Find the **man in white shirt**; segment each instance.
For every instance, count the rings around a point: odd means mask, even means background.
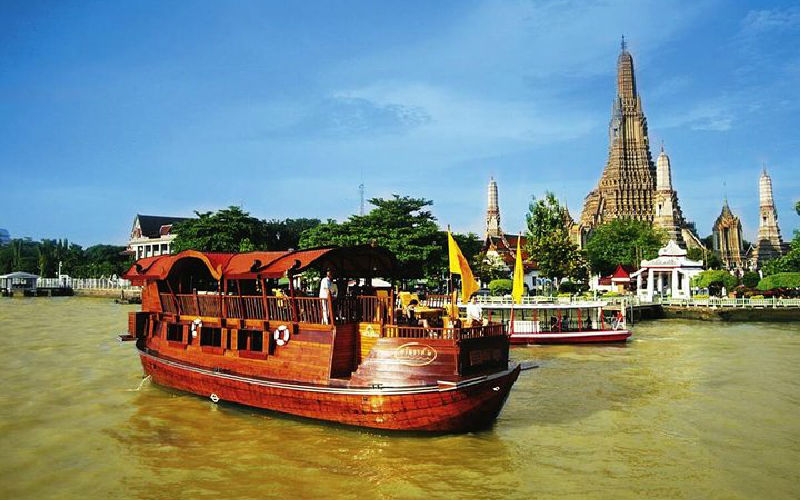
[[[482,313],[482,308],[477,302],[477,296],[473,295],[470,300],[466,308],[466,314],[471,326],[479,326],[483,324]]]
[[[336,284],[332,279],[332,273],[329,269],[321,280],[320,283],[319,297],[326,299],[330,298],[332,300],[338,297],[338,288]],[[322,303],[322,313],[323,315],[322,320],[323,324],[329,324],[328,300],[324,300]]]

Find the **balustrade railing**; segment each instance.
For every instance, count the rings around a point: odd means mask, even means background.
[[[800,307],[800,298],[764,298],[760,299],[746,298],[720,298],[716,297],[700,298],[673,298],[669,297],[661,298],[656,297],[655,301],[661,305],[691,307],[711,307],[734,308],[793,308]]]
[[[385,336],[389,338],[412,338],[417,339],[421,338],[436,339],[470,339],[505,335],[504,325],[500,324],[491,324],[483,326],[465,327],[461,328],[455,327],[430,327],[432,328],[398,325],[385,325]]]
[[[283,321],[290,322],[294,321],[294,312],[291,300],[289,297],[282,297],[268,296],[266,299],[268,316],[270,320]]]
[[[361,321],[380,323],[392,323],[392,302],[390,297],[364,296],[359,296],[358,300],[360,304],[360,315]]]
[[[448,307],[451,303],[452,297],[449,295],[428,295],[423,303],[428,307],[436,307],[441,308]]]
[[[36,285],[41,288],[70,288],[74,290],[87,289],[101,289],[140,290],[141,287],[131,285],[131,281],[123,279],[101,278],[79,278],[64,277],[60,278],[39,278]]]
[[[243,296],[208,294],[180,294],[160,293],[161,308],[165,313],[204,317],[223,317],[223,300],[225,305],[224,312],[226,317],[241,319],[262,319],[313,324],[330,324],[332,318],[334,324],[352,323],[362,321],[382,323],[386,326],[385,335],[389,337],[414,338],[474,338],[500,335],[504,333],[502,324],[492,324],[485,326],[458,328],[433,328],[393,325],[391,319],[392,310],[390,297],[361,296],[357,297],[343,297],[333,301],[333,308],[330,312],[328,299],[309,297]]]

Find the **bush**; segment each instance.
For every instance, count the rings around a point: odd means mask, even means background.
[[[755,299],[764,299],[764,295],[753,295],[748,298]]]
[[[693,285],[702,288],[711,288],[713,284],[715,288],[724,286],[728,290],[733,290],[737,284],[737,279],[727,271],[723,270],[707,270],[700,273],[693,280]]]
[[[697,295],[693,295],[692,298],[699,299],[708,299],[710,295],[706,294],[695,294]]]
[[[565,293],[569,294],[576,293],[582,291],[580,283],[574,283],[570,281],[562,281],[558,288],[559,293]]]
[[[507,295],[511,293],[513,287],[513,283],[511,279],[495,279],[489,283],[488,287],[492,296],[500,296]]]
[[[767,276],[759,281],[757,288],[762,291],[780,288],[796,288],[800,287],[800,272],[782,272],[768,276]]]
[[[602,295],[602,297],[617,297],[623,295],[616,291],[609,291]]]
[[[756,288],[761,278],[757,272],[751,271],[746,271],[742,277],[742,283],[745,287],[750,288]]]

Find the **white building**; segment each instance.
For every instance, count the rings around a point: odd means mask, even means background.
[[[128,250],[137,259],[148,257],[171,254],[172,249],[172,241],[176,238],[171,232],[173,224],[188,219],[186,218],[142,215],[137,214],[134,220],[129,243]]]
[[[636,279],[637,287],[637,295],[641,300],[652,301],[654,297],[691,298],[691,289],[690,285],[691,279],[703,270],[702,261],[694,261],[687,258],[687,251],[680,247],[674,240],[670,240],[667,245],[660,249],[656,259],[641,261],[640,269],[630,276]]]

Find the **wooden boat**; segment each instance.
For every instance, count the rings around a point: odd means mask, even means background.
[[[129,313],[129,334],[135,338],[143,368],[155,383],[212,398],[290,414],[358,426],[394,430],[460,432],[486,428],[496,419],[521,368],[509,362],[509,340],[503,325],[496,323],[471,328],[410,326],[397,324],[393,294],[352,296],[336,298],[301,297],[293,286],[298,273],[307,269],[332,270],[336,278],[363,278],[396,276],[396,258],[387,250],[367,246],[282,252],[218,253],[183,252],[176,255],[140,259],[124,276],[142,287],[142,311]],[[289,277],[290,287],[286,294],[273,294],[272,289],[282,277]]]
[[[479,302],[482,308],[484,317],[499,321],[507,325],[511,344],[577,344],[626,342],[633,334],[627,327],[625,309],[614,311],[610,316],[604,311],[605,301],[589,301],[565,303],[540,303],[524,302],[520,304],[512,304],[510,300],[494,300],[490,297],[480,297]]]

